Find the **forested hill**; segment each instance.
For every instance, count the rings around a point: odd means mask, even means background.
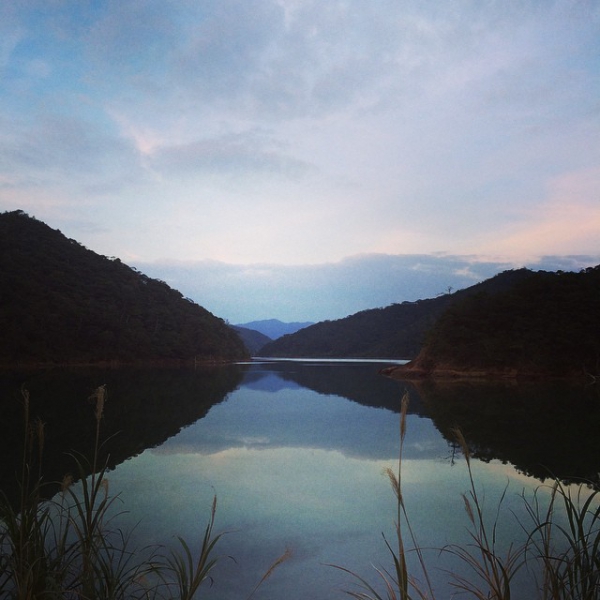
[[[363,357],[409,359],[416,357],[424,342],[426,332],[431,328],[445,309],[453,303],[467,296],[481,292],[492,294],[509,288],[519,281],[530,277],[532,272],[525,269],[504,272],[483,282],[457,292],[445,294],[435,298],[397,304],[382,308],[362,311],[342,319],[317,323],[290,335],[278,339],[260,349],[260,355],[278,357]]]
[[[117,260],[99,255],[21,211],[0,213],[0,364],[77,364],[109,361],[128,362],[174,362],[200,360],[229,360],[245,357],[247,352],[239,336],[220,319],[171,288],[164,282],[150,278]]]
[[[416,375],[452,376],[471,375],[540,376],[557,376],[600,375],[600,266],[577,272],[537,272],[504,292],[496,294],[481,293],[467,297],[444,312],[429,334],[424,348],[414,362],[399,370]]]
[[[269,337],[258,331],[235,325],[230,325],[237,333],[244,343],[250,354],[255,355],[258,351],[261,348],[268,342],[273,341]]]

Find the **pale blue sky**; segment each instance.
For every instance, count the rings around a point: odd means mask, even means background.
[[[497,1],[305,0],[193,0],[167,1],[26,0],[0,3],[0,210],[22,209],[101,254],[113,256],[165,280],[218,315],[235,322],[272,317],[290,320],[337,318],[358,310],[440,293],[449,286],[462,287],[509,267],[577,268],[600,263],[600,4],[594,0]]]

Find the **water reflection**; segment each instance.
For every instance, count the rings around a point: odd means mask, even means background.
[[[452,430],[457,427],[461,429],[474,456],[486,461],[496,459],[513,465],[522,472],[542,480],[553,476],[567,482],[585,479],[599,484],[600,448],[597,437],[600,426],[600,391],[597,385],[588,386],[559,381],[515,384],[490,383],[446,382],[425,381],[417,383],[416,389],[430,417],[450,444],[454,438]]]
[[[400,398],[406,389],[410,395],[409,414],[430,418],[447,442],[442,442],[435,433],[426,438],[424,425],[418,419],[412,427],[423,430],[413,451],[453,454],[453,429],[460,426],[474,455],[486,461],[497,459],[514,465],[522,472],[542,480],[550,474],[567,481],[583,478],[598,481],[600,450],[596,437],[600,422],[600,399],[597,386],[575,386],[563,382],[515,384],[476,384],[461,382],[400,382],[376,375],[379,364],[373,363],[268,361],[195,370],[164,369],[60,370],[8,373],[0,376],[0,446],[0,482],[11,482],[18,471],[23,438],[21,384],[31,392],[31,417],[39,417],[47,424],[44,465],[46,481],[59,481],[73,466],[66,453],[76,450],[90,456],[94,432],[93,407],[86,400],[97,385],[107,384],[109,397],[102,426],[103,439],[109,439],[110,467],[166,441],[161,451],[168,452],[186,445],[204,453],[216,453],[228,448],[307,447],[341,451],[347,456],[387,459],[396,456],[397,432],[382,425],[390,419],[385,411],[399,412]],[[211,408],[240,386],[245,390],[244,398],[237,402],[235,422],[224,422],[218,410],[212,416],[211,425],[200,439],[190,440],[191,432],[184,431],[175,440],[167,441],[182,429],[204,417]],[[279,398],[283,392],[290,401],[283,404]],[[348,405],[347,399],[365,408]],[[368,411],[367,406],[386,410]],[[379,431],[374,444],[372,431]]]
[[[232,366],[208,371],[134,371],[52,372],[6,377],[2,383],[2,449],[15,465],[21,448],[19,386],[24,380],[31,392],[34,413],[43,416],[50,438],[46,456],[50,478],[62,478],[66,463],[54,464],[65,450],[88,450],[93,436],[93,409],[85,400],[96,386],[106,382],[109,392],[103,431],[105,437],[122,432],[110,440],[111,463],[110,488],[122,494],[125,528],[135,525],[140,544],[171,544],[174,535],[184,535],[192,544],[201,537],[214,493],[218,496],[217,528],[231,532],[222,539],[219,552],[236,558],[220,562],[211,595],[222,600],[245,597],[272,561],[289,546],[294,557],[271,577],[261,599],[341,598],[348,579],[324,564],[337,563],[371,578],[371,564],[389,566],[381,531],[393,538],[394,498],[383,472],[397,463],[400,398],[407,388],[411,397],[402,481],[412,522],[421,546],[434,548],[467,541],[462,496],[469,484],[465,464],[452,454],[451,427],[461,426],[473,451],[485,460],[474,462],[475,479],[485,492],[487,506],[493,511],[509,480],[512,487],[503,504],[507,518],[524,513],[520,493],[535,488],[540,482],[523,474],[546,475],[546,468],[563,477],[597,472],[600,462],[593,438],[600,422],[597,397],[591,389],[556,386],[493,386],[445,385],[421,382],[414,386],[376,375],[380,364],[297,363],[285,361]],[[507,546],[523,533],[513,525],[498,529],[498,539]],[[434,584],[445,591],[446,573],[434,571]],[[453,568],[444,556],[431,552],[438,568]],[[520,598],[534,597],[528,583],[523,582]],[[520,473],[503,462],[517,464]]]
[[[306,388],[325,396],[335,395],[363,405],[384,408],[395,411],[399,411],[402,392],[405,388],[412,389],[412,384],[393,380],[389,378],[377,376],[377,372],[383,363],[371,362],[349,362],[343,361],[311,362],[307,361],[279,360],[252,365],[251,369],[245,375],[244,384],[256,389],[260,388],[275,391],[285,386]],[[411,414],[425,415],[425,410],[421,404],[418,395],[413,394],[413,400],[410,407]]]
[[[9,496],[14,489],[15,475],[19,470],[23,445],[23,402],[21,386],[29,390],[31,419],[40,418],[45,424],[45,438],[43,458],[44,479],[48,482],[56,482],[73,469],[73,460],[65,454],[74,451],[91,458],[95,432],[94,409],[88,397],[100,385],[106,384],[108,393],[102,424],[102,440],[111,440],[104,447],[110,468],[146,449],[160,444],[186,426],[205,416],[210,407],[220,402],[241,383],[245,366],[233,365],[227,367],[192,370],[148,369],[80,369],[68,370],[62,369],[3,373],[0,380],[0,483]],[[45,491],[50,495],[56,487],[49,486]]]
[[[513,383],[509,382],[427,381],[405,382],[372,376],[377,367],[368,363],[318,363],[310,364],[279,361],[254,366],[245,375],[244,386],[271,391],[309,389],[325,396],[338,396],[366,406],[385,408],[399,413],[401,395],[407,390],[410,396],[409,414],[430,418],[449,444],[450,454],[457,449],[453,430],[460,427],[474,456],[486,461],[497,459],[515,466],[522,472],[543,481],[549,477],[556,477],[567,483],[583,479],[599,483],[600,446],[597,442],[597,432],[600,427],[600,390],[597,385],[585,385],[562,381]],[[347,423],[342,414],[337,419],[332,417],[326,427],[334,440],[336,425]],[[358,442],[354,452],[359,452],[361,436],[352,434]],[[370,413],[364,419],[374,419]],[[302,439],[311,437],[307,432]]]
[[[137,525],[137,533],[145,543],[164,543],[183,530],[192,540],[200,537],[212,496],[216,493],[219,500],[218,521],[220,528],[233,533],[224,537],[221,551],[237,560],[221,562],[215,574],[214,597],[222,599],[244,598],[273,560],[289,547],[294,557],[270,578],[261,599],[341,598],[349,580],[325,564],[334,562],[371,577],[371,565],[390,565],[381,533],[393,538],[394,500],[383,470],[395,466],[398,450],[398,406],[403,384],[378,377],[372,364],[361,370],[361,395],[370,405],[348,400],[337,393],[348,388],[351,372],[328,365],[277,364],[250,366],[241,385],[221,403],[212,407],[206,416],[161,445],[120,466],[111,476],[111,485],[123,491],[123,501],[134,516],[151,515]],[[448,543],[467,543],[462,495],[469,485],[464,463],[452,465],[451,448],[431,420],[413,412],[409,418],[403,474],[403,486],[411,519],[421,546],[438,549]],[[509,480],[515,486],[504,502],[505,514],[524,514],[519,494],[525,488],[532,490],[538,484],[499,464],[476,463],[473,470],[493,511]],[[431,551],[432,577],[436,588],[447,591],[447,574],[442,570],[454,567],[450,557]],[[513,521],[497,530],[499,547],[508,547],[522,531]],[[522,582],[520,599],[532,597],[530,583]]]

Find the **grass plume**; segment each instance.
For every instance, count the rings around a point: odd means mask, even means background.
[[[212,584],[212,571],[220,558],[216,553],[216,547],[223,534],[214,532],[218,499],[213,499],[208,522],[198,548],[194,549],[183,537],[177,537],[180,546],[167,552],[162,548],[138,548],[132,546],[130,534],[113,526],[114,518],[120,514],[118,509],[119,495],[110,495],[107,473],[108,457],[101,463],[99,458],[101,425],[107,396],[106,385],[97,388],[88,398],[93,401],[96,430],[93,456],[89,459],[80,454],[71,453],[75,468],[77,485],[70,474],[64,477],[58,494],[52,500],[42,500],[41,490],[43,483],[41,467],[44,442],[44,424],[38,420],[31,427],[29,393],[23,388],[24,433],[23,452],[20,478],[21,492],[18,507],[13,507],[6,496],[0,491],[0,597],[15,600],[143,600],[190,600],[197,598],[206,584]],[[247,598],[252,597],[257,590],[290,555],[287,550],[271,566]],[[31,478],[31,466],[35,459],[40,466],[37,480]]]
[[[508,483],[489,519],[475,481],[471,451],[461,430],[455,429],[453,433],[465,459],[470,487],[462,496],[467,522],[468,544],[450,544],[437,550],[456,558],[462,568],[448,573],[450,586],[458,593],[477,600],[511,600],[515,595],[515,577],[523,569],[534,575],[536,566],[540,566],[538,581],[539,600],[600,600],[600,491],[579,487],[576,494],[557,480],[552,487],[549,502],[545,509],[540,497],[543,485],[537,489],[532,500],[521,494],[526,510],[533,523],[533,529],[520,522],[528,538],[521,544],[512,543],[501,553],[498,540],[501,510],[508,490]],[[419,545],[411,524],[405,501],[405,492],[402,487],[402,465],[407,424],[408,394],[402,397],[400,417],[400,446],[397,470],[388,467],[385,471],[396,499],[395,539],[392,545],[384,535],[384,542],[391,560],[391,568],[374,567],[379,585],[352,570],[336,565],[330,565],[348,574],[357,586],[345,592],[355,600],[432,600],[436,599],[423,549]],[[406,558],[409,551],[417,555],[417,568],[424,585],[408,571]]]
[[[120,496],[110,494],[107,472],[108,459],[99,460],[101,424],[107,399],[106,386],[99,386],[91,396],[96,427],[94,453],[90,459],[72,452],[77,484],[70,475],[63,479],[60,492],[51,500],[41,499],[45,426],[41,420],[31,420],[28,391],[22,390],[23,414],[23,463],[20,470],[20,493],[14,507],[0,491],[0,597],[15,600],[137,600],[193,600],[213,584],[213,571],[221,558],[216,551],[223,534],[215,532],[217,500],[214,496],[207,523],[196,549],[181,536],[175,549],[133,547],[131,535],[114,526],[114,516],[119,514]],[[519,522],[527,539],[520,545],[511,544],[503,552],[498,541],[501,511],[509,487],[505,487],[494,510],[490,514],[477,487],[473,471],[474,462],[467,442],[460,429],[453,433],[464,455],[469,484],[462,497],[467,524],[468,544],[450,544],[435,551],[456,557],[463,568],[450,574],[448,583],[467,597],[482,600],[510,600],[515,594],[515,576],[525,568],[537,581],[539,600],[600,600],[600,490],[568,487],[556,480],[552,486],[539,486],[531,498],[522,496],[529,522]],[[413,528],[406,502],[403,473],[409,399],[405,392],[400,403],[398,466],[384,470],[395,498],[394,536],[382,538],[390,560],[389,567],[375,567],[375,582],[342,566],[332,565],[349,576],[355,585],[346,594],[357,600],[434,600],[436,596],[430,575],[431,566]],[[252,600],[261,586],[292,556],[288,549],[274,561],[246,598]]]
[[[379,590],[364,577],[355,572],[338,565],[330,565],[350,575],[357,585],[357,589],[347,590],[346,593],[357,600],[408,600],[434,598],[433,590],[427,566],[422,549],[418,543],[410,521],[403,494],[402,483],[402,468],[405,438],[407,431],[407,420],[409,401],[409,396],[407,391],[402,395],[399,426],[399,436],[400,442],[397,469],[387,468],[385,471],[396,499],[396,516],[394,524],[395,537],[392,543],[383,535],[384,542],[392,562],[392,569],[374,568],[383,587],[383,591]],[[411,546],[410,551],[415,552],[417,557],[423,584],[408,572],[406,539],[410,540]]]

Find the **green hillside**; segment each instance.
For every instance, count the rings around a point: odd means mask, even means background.
[[[503,272],[490,279],[466,289],[434,298],[392,305],[387,307],[362,311],[342,319],[317,323],[293,334],[284,336],[264,346],[260,351],[261,356],[284,357],[349,357],[410,359],[416,357],[423,345],[426,333],[434,324],[440,315],[452,304],[467,296],[483,291],[493,294],[510,287],[518,281],[528,278],[532,272],[524,269]]]
[[[152,361],[175,362],[202,360],[230,360],[244,357],[248,354],[238,335],[221,320],[160,280],[152,279],[122,263],[119,259],[110,259],[99,255],[21,211],[0,213],[0,364],[76,364],[114,361],[127,363]]]
[[[235,325],[230,326],[235,330],[244,343],[249,353],[254,356],[258,351],[261,348],[266,344],[271,341],[271,338],[258,331]]]
[[[600,375],[600,266],[577,272],[537,272],[505,291],[497,294],[481,293],[468,297],[450,307],[440,318],[429,334],[425,346],[415,361],[405,370],[423,374],[444,375],[471,373],[546,376]]]

